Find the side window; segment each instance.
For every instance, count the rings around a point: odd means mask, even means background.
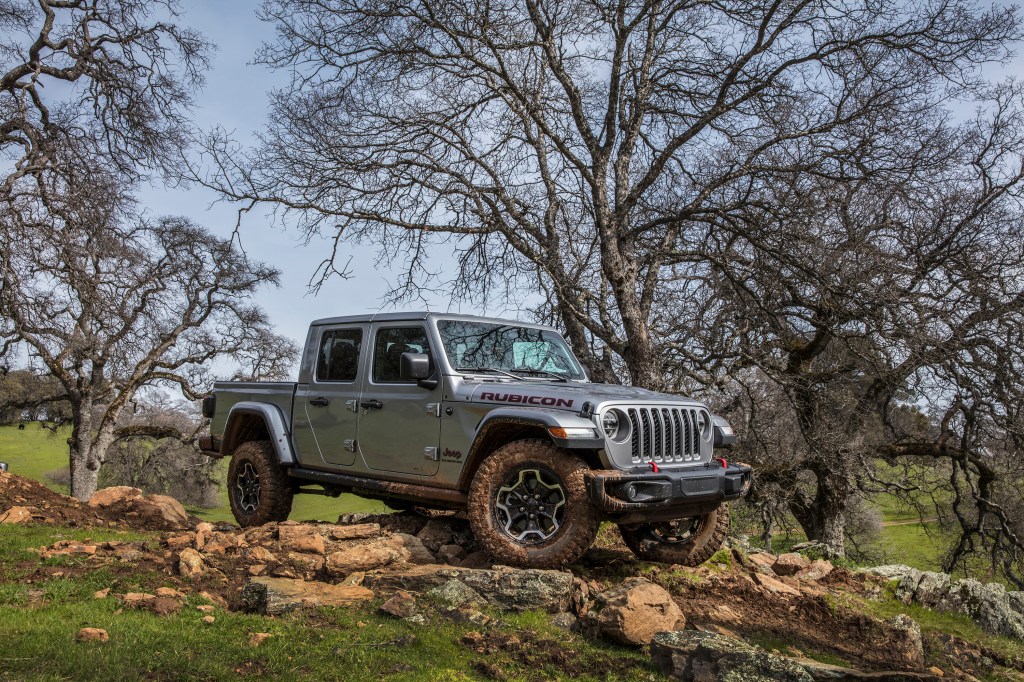
[[[317,381],[324,381],[353,382],[357,376],[362,336],[362,329],[346,329],[325,332],[322,337],[319,350],[316,375]]]
[[[418,353],[424,353],[431,357],[431,367],[433,367],[433,361],[424,327],[397,327],[380,329],[377,333],[374,353],[373,376],[373,381],[380,383],[412,383],[403,381],[400,377],[400,359],[402,354],[407,352]]]

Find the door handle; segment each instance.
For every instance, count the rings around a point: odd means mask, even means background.
[[[327,398],[322,397],[318,397],[313,399],[309,400],[309,404],[318,407],[324,407],[328,406],[329,402]]]
[[[361,401],[360,404],[361,407],[367,409],[373,408],[374,409],[383,409],[383,403],[376,399],[370,399],[372,400]]]

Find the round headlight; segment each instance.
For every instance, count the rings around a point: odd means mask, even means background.
[[[614,438],[619,428],[619,419],[617,414],[614,410],[610,410],[605,412],[602,418],[602,425],[605,435],[610,438]]]
[[[706,412],[700,411],[697,414],[697,423],[699,432],[703,440],[709,440],[712,432],[712,424],[710,416]]]

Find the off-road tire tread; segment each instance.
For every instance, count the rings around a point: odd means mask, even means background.
[[[697,536],[692,542],[677,546],[660,543],[656,544],[645,542],[641,536],[642,527],[632,526],[620,526],[620,532],[626,544],[637,557],[645,561],[684,565],[694,567],[701,565],[713,556],[723,546],[730,524],[730,517],[728,505],[723,503],[715,510],[706,515],[705,522]]]
[[[497,563],[530,568],[558,568],[577,560],[592,544],[597,535],[600,520],[588,497],[584,474],[589,468],[585,462],[570,452],[558,448],[548,441],[537,439],[525,439],[509,443],[497,449],[486,458],[475,473],[469,490],[468,516],[475,539]],[[530,463],[543,464],[558,475],[566,489],[568,500],[563,528],[567,532],[561,533],[549,544],[529,549],[512,541],[496,524],[491,505],[495,486],[500,486],[508,472],[516,466]]]
[[[273,444],[269,441],[248,441],[237,447],[232,456],[228,473],[228,493],[232,514],[241,527],[249,527],[287,520],[291,511],[294,495],[291,483],[284,467],[279,464]],[[260,479],[260,503],[254,514],[246,514],[236,507],[236,501],[233,489],[234,481],[238,466],[245,460],[252,462]]]

